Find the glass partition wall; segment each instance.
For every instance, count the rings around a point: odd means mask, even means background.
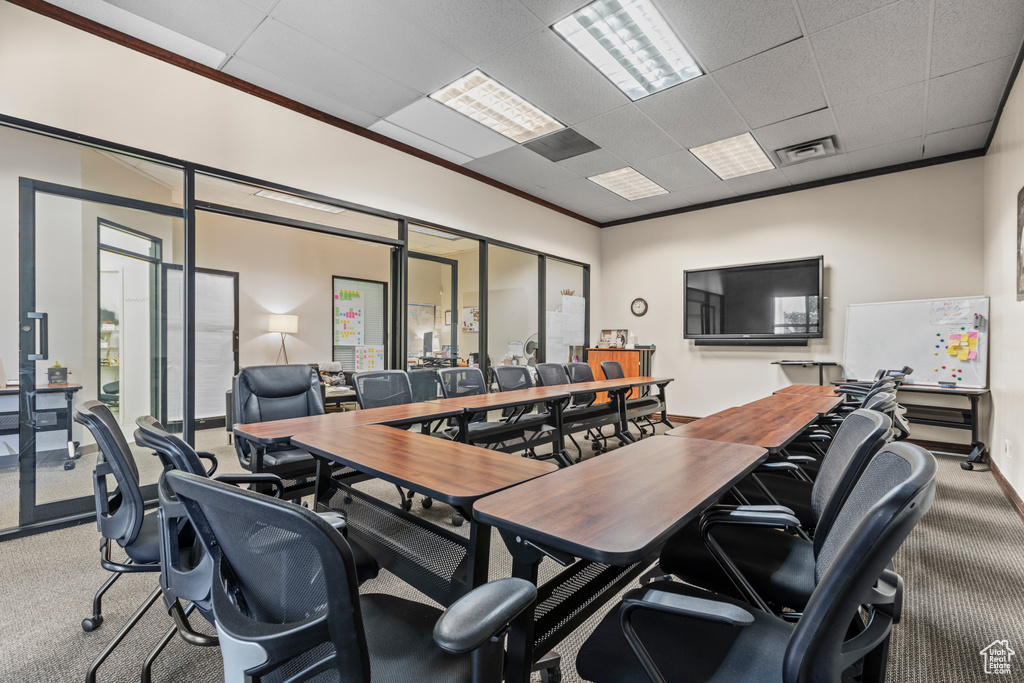
[[[110,411],[131,445],[135,419],[150,414],[197,446],[216,452],[225,471],[239,467],[230,440],[231,417],[227,394],[239,367],[282,362],[314,364],[347,372],[380,368],[434,370],[438,367],[567,361],[582,352],[571,321],[581,304],[565,297],[587,296],[589,267],[459,231],[415,222],[397,215],[176,160],[0,117],[0,240],[21,246],[0,255],[0,315],[19,318],[18,333],[0,334],[0,539],[92,515],[92,475],[98,448],[88,432],[71,420],[74,406],[95,399]],[[145,497],[152,501],[161,467],[153,455],[132,445]],[[271,322],[271,316],[290,319],[284,334]]]

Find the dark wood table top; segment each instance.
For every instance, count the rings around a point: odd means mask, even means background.
[[[365,425],[347,429],[297,433],[292,439],[293,444],[310,452],[403,487],[408,487],[447,504],[466,506],[484,496],[558,470],[554,463],[538,461],[415,432],[394,429],[381,425]]]
[[[238,424],[234,426],[233,431],[236,435],[264,444],[282,443],[290,440],[293,435],[303,432],[343,429],[364,425],[377,424],[406,424],[457,416],[463,412],[463,408],[444,404],[439,401],[431,401],[368,409],[256,423]]]
[[[775,451],[782,448],[811,424],[817,420],[818,414],[812,411],[786,410],[772,410],[753,407],[749,405],[730,410],[726,415],[701,419],[669,430],[664,434],[676,437],[685,437],[756,446]]]
[[[670,378],[659,378],[644,376],[640,377],[628,377],[617,379],[608,379],[566,384],[560,386],[574,395],[585,393],[612,391],[638,386],[645,386],[655,384],[666,383],[674,381]]]
[[[793,394],[775,394],[744,405],[743,408],[755,408],[769,410],[798,411],[811,411],[823,415],[835,409],[842,401],[842,397],[834,394],[830,397],[826,396],[816,396]]]
[[[82,388],[80,384],[72,383],[62,383],[58,384],[36,385],[35,390],[36,393],[76,392]],[[19,393],[20,389],[18,385],[13,385],[0,388],[0,395],[14,395]]]
[[[549,387],[536,387],[512,391],[498,392],[431,401],[432,404],[452,406],[475,412],[485,410],[492,410],[560,399],[567,399],[571,396],[567,389],[567,385]]]
[[[654,436],[477,501],[473,515],[478,521],[511,531],[548,548],[563,551],[584,559],[622,566],[645,558],[764,459],[768,453],[762,448],[702,440]]]
[[[814,385],[792,385],[773,392],[775,394],[790,394],[814,396],[825,397],[834,397],[838,395],[835,391],[835,387],[827,385],[826,386]]]

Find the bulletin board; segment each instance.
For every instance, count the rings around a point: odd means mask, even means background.
[[[987,388],[989,298],[980,296],[943,299],[887,302],[850,305],[847,312],[843,367],[845,378],[852,380],[871,380],[879,369],[899,369],[906,365],[914,368],[907,383],[935,385],[940,381],[951,381],[964,388]]]
[[[387,285],[383,282],[332,276],[331,304],[332,308],[332,338],[333,360],[341,363],[345,371],[361,371],[386,368],[387,324]]]

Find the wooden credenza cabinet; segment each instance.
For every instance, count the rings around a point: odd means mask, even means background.
[[[622,367],[625,377],[651,376],[651,360],[655,349],[617,349],[587,348],[587,361],[593,372],[595,379],[606,379],[600,365],[601,361],[618,361]],[[608,399],[606,391],[597,395],[596,402],[606,402]]]

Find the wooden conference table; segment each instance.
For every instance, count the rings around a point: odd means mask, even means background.
[[[509,666],[506,681],[527,682],[537,653],[546,653],[597,611],[651,563],[668,537],[694,518],[768,456],[764,448],[694,439],[655,436],[476,501],[473,514],[478,521],[496,527],[513,557],[513,575],[538,583],[538,565],[545,556],[568,568],[539,587],[538,601],[513,622],[508,639]]]
[[[835,387],[828,385],[823,386],[817,385],[792,385],[773,392],[775,394],[789,394],[828,397],[834,397],[840,395],[835,392]]]

